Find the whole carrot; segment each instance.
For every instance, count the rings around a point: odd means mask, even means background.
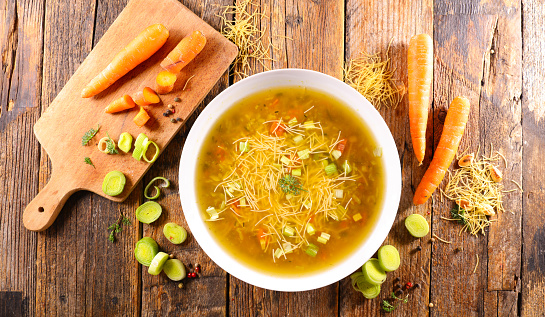
[[[106,89],[116,81],[138,65],[147,59],[163,46],[169,35],[169,31],[161,24],[155,24],[148,27],[127,45],[123,50],[119,52],[105,69],[88,83],[86,87],[82,90],[81,97],[86,98],[91,97],[101,92]]]
[[[469,116],[470,105],[468,99],[464,97],[456,97],[451,103],[446,116],[442,134],[431,163],[417,188],[412,202],[416,205],[425,203],[431,196],[444,177],[446,172],[455,156]]]
[[[433,42],[431,38],[428,34],[418,34],[411,38],[408,50],[408,74],[409,108],[410,130],[413,147],[417,160],[421,165],[425,155],[426,145],[426,131],[428,115],[430,104],[431,87],[433,76]]]
[[[175,74],[179,72],[201,52],[204,47],[206,43],[206,38],[202,32],[197,30],[193,32],[188,36],[184,37],[179,43],[167,56],[161,63],[160,66],[166,70],[170,72]]]

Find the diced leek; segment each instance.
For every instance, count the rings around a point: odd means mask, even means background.
[[[284,250],[284,254],[287,254],[292,253],[295,248],[294,247],[291,243],[286,243],[288,242],[284,243],[283,242],[282,246]]]
[[[352,195],[352,197],[353,201],[357,203],[357,204],[361,204],[361,199],[355,195]]]
[[[246,142],[239,142],[239,150],[241,153],[244,152],[249,152],[250,148],[249,143],[248,145],[248,141],[244,141]]]
[[[317,238],[317,241],[320,243],[325,244],[329,241],[325,239],[320,236],[320,237]]]
[[[290,160],[290,159],[285,156],[282,156],[280,159],[281,162],[285,165],[289,165],[291,161]]]
[[[246,204],[246,200],[244,197],[240,199],[239,202],[239,206],[243,207],[247,206]]]
[[[278,258],[284,254],[284,253],[281,248],[277,248],[274,253],[274,255],[277,259]]]
[[[306,228],[306,232],[310,235],[314,235],[316,231],[314,227],[311,225],[313,224],[307,223]]]
[[[334,191],[335,195],[336,198],[341,199],[342,199],[344,195],[343,190],[339,189],[335,189]]]
[[[338,215],[338,220],[339,220],[343,219],[346,214],[347,210],[341,205],[337,205],[337,207],[336,211]]]
[[[292,175],[295,176],[301,176],[302,174],[302,172],[300,168],[298,169],[296,169],[292,170]]]
[[[304,128],[308,130],[316,128],[315,127],[314,122],[312,121],[307,121],[303,123]]]
[[[298,144],[304,140],[304,138],[300,135],[298,135],[294,137],[293,140],[295,144]]]
[[[317,254],[319,249],[316,245],[309,243],[309,244],[304,252],[310,256],[315,257]]]
[[[281,167],[282,169],[282,165],[277,163],[273,163],[272,166],[280,169]]]
[[[283,229],[283,235],[287,237],[289,237],[294,236],[295,232],[295,229],[293,227],[286,225]]]
[[[325,244],[329,241],[330,237],[330,235],[324,232],[322,232],[320,236],[320,237],[317,238],[317,241],[323,244]]]
[[[312,205],[312,202],[310,200],[306,200],[303,204],[307,209],[311,209]]]
[[[325,167],[325,171],[327,175],[332,175],[338,172],[335,163],[331,163]]]
[[[326,168],[327,167],[329,163],[327,159],[320,161],[322,165],[323,168]]]
[[[288,126],[292,127],[298,124],[297,118],[295,117],[291,118],[288,122]]]
[[[382,147],[378,147],[373,150],[373,155],[376,157],[382,157]]]
[[[342,154],[342,152],[338,150],[333,150],[331,153],[332,155],[336,160],[340,158]]]
[[[358,214],[353,215],[353,220],[356,222],[362,219],[362,217],[360,213],[356,213]]]
[[[307,149],[299,151],[297,153],[300,159],[308,159],[310,157],[309,155],[310,151]]]
[[[219,216],[217,212],[214,207],[210,206],[206,209],[206,211],[210,216],[210,220],[215,220],[219,218]]]
[[[285,198],[288,200],[289,200],[294,197],[292,196],[294,195],[288,194],[286,194]]]
[[[344,162],[342,166],[343,170],[346,173],[344,174],[349,174],[352,170],[352,169],[348,161],[347,160],[345,161]]]

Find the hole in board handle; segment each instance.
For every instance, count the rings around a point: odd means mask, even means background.
[[[38,210],[40,212],[44,212],[44,208],[43,207],[39,207]]]

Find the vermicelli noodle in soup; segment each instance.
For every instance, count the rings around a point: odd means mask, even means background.
[[[385,186],[382,152],[369,130],[353,111],[322,91],[300,88],[276,88],[255,93],[239,102],[220,118],[205,140],[197,167],[197,185],[198,202],[210,232],[225,250],[247,265],[264,272],[285,276],[312,273],[337,264],[355,250],[369,235],[383,203]]]

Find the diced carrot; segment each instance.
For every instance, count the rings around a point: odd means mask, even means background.
[[[150,119],[150,117],[146,110],[141,105],[140,110],[136,116],[134,117],[133,122],[140,127],[144,126],[149,119]]]
[[[157,75],[156,80],[156,89],[157,93],[161,94],[165,94],[171,92],[173,89],[177,78],[176,74],[166,71],[162,71]]]
[[[337,146],[337,150],[341,152],[341,154],[343,153],[346,147],[347,141],[346,139],[342,139],[338,142]]]
[[[278,137],[283,135],[285,131],[284,125],[278,122],[273,122],[270,129],[270,134]]]
[[[206,43],[206,38],[202,32],[197,30],[193,32],[188,36],[184,37],[179,43],[167,56],[161,63],[160,66],[166,70],[172,73],[176,74],[179,72],[201,52],[204,47]]]
[[[163,46],[169,36],[169,32],[163,24],[155,24],[148,27],[144,30],[124,48],[119,52],[105,69],[91,80],[81,92],[81,97],[86,98],[91,97],[105,90],[116,81],[138,65],[150,57]]]
[[[107,113],[114,113],[129,109],[135,107],[135,103],[129,95],[125,95],[110,103],[105,109],[106,114]]]
[[[159,97],[155,91],[149,87],[145,87],[142,91],[137,92],[137,93],[134,98],[134,101],[137,105],[142,106],[146,106],[151,104],[155,104],[160,102],[160,98]]]
[[[225,159],[225,155],[226,153],[224,149],[222,147],[218,146],[217,146],[215,151],[214,152],[215,158],[221,162],[222,161]]]

